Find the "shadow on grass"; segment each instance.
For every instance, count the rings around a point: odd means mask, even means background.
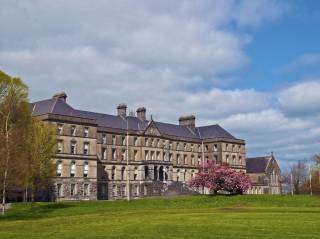
[[[11,221],[19,220],[35,220],[44,218],[48,217],[53,213],[58,213],[59,215],[59,210],[75,207],[76,206],[72,204],[62,203],[58,202],[60,203],[34,203],[33,205],[30,203],[20,203],[14,204],[12,208],[11,209],[7,211],[5,216],[0,217],[0,222],[3,221],[13,220]]]

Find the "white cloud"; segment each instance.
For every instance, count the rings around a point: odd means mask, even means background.
[[[303,82],[299,83],[281,91],[278,98],[280,104],[283,109],[290,114],[301,115],[320,114],[320,81],[309,81],[307,82]]]
[[[248,154],[263,154],[275,149],[281,152],[280,158],[290,154],[293,149],[297,155],[306,149],[310,155],[314,150],[302,147],[303,141],[311,145],[319,135],[315,124],[319,119],[309,119],[293,118],[283,114],[281,108],[292,111],[293,105],[301,109],[305,107],[298,96],[292,100],[295,90],[290,88],[282,91],[279,96],[280,110],[274,104],[274,96],[251,89],[220,89],[221,86],[228,87],[231,82],[237,79],[237,71],[251,64],[245,50],[252,38],[247,27],[257,27],[280,17],[284,7],[277,1],[240,1],[228,0],[178,1],[99,1],[91,2],[83,0],[75,1],[1,1],[0,16],[1,35],[0,42],[0,65],[7,73],[20,76],[30,87],[32,100],[47,98],[57,91],[65,90],[69,96],[68,101],[73,107],[101,112],[113,113],[118,102],[126,102],[131,110],[143,104],[156,120],[175,122],[181,114],[196,113],[198,124],[214,123],[218,122],[236,136],[247,139]],[[301,98],[308,104],[313,104],[318,99],[314,92],[314,86],[303,88],[308,95]],[[286,144],[286,139],[297,139]],[[304,138],[305,133],[310,136]]]

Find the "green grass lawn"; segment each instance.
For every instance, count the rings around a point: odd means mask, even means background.
[[[320,197],[300,196],[259,196],[245,195],[243,196],[185,196],[170,198],[156,198],[130,201],[65,202],[57,203],[36,203],[32,211],[29,204],[14,204],[5,217],[0,218],[0,239],[19,238],[70,238],[74,239],[87,238],[238,238],[304,238],[308,239],[320,238]]]

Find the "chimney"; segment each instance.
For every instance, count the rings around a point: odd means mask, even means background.
[[[195,127],[195,116],[193,115],[190,115],[186,116],[181,116],[179,119],[179,125],[193,127]]]
[[[62,101],[66,102],[67,96],[68,95],[64,92],[61,92],[54,94],[52,98],[64,100]]]
[[[126,116],[127,105],[125,104],[119,104],[117,107],[117,112],[118,116],[121,116],[123,118],[127,117]]]
[[[146,108],[144,107],[140,107],[136,110],[137,116],[141,121],[145,121],[146,119]]]

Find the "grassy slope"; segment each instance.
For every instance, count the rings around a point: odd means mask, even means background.
[[[200,196],[191,196],[187,197],[165,198],[138,200],[130,202],[121,201],[107,202],[77,202],[55,203],[37,203],[31,212],[30,205],[20,204],[15,204],[5,217],[0,219],[0,238],[6,239],[13,238],[113,238],[251,238],[320,238],[320,197],[298,196],[293,197],[287,196],[220,196],[216,197]]]

